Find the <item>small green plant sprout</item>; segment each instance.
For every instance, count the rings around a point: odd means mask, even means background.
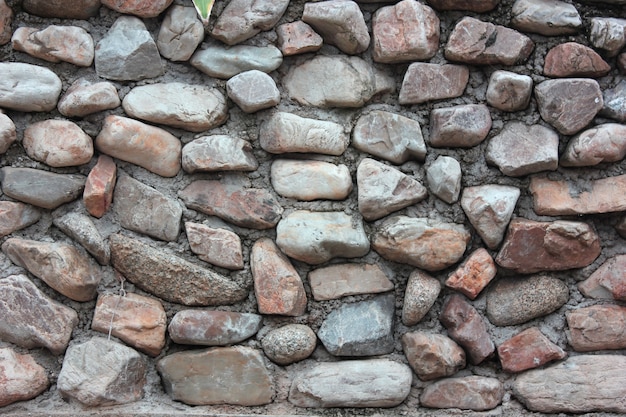
[[[208,25],[211,12],[215,0],[192,0],[197,11],[204,25],[206,26]]]

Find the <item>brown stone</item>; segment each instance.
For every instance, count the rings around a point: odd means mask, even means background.
[[[456,271],[449,276],[445,283],[446,286],[457,290],[472,300],[474,300],[478,295],[491,281],[495,277],[497,272],[495,263],[487,250],[483,248],[479,248],[472,253],[459,267]]]
[[[88,115],[120,106],[121,102],[115,85],[109,82],[102,82],[92,83],[85,79],[81,78],[74,82],[60,99],[57,106],[60,113],[67,117],[83,117]]]
[[[597,299],[612,299],[626,301],[626,255],[619,255],[610,258],[606,261],[586,280],[578,284],[578,288],[585,297]]]
[[[153,0],[148,2],[144,0],[102,0],[102,4],[118,12],[125,14],[131,14],[143,18],[151,18],[156,17],[164,11],[171,4],[173,0]]]
[[[7,43],[11,40],[12,32],[13,10],[6,4],[5,0],[0,0],[0,45],[3,45]]]
[[[316,269],[312,271],[308,274],[308,279],[314,299],[320,301],[338,299],[345,296],[352,295],[381,293],[392,290],[394,287],[393,283],[388,279],[381,267],[376,264],[354,263],[348,264],[338,264]]]
[[[596,126],[579,134],[570,140],[566,149],[561,157],[560,162],[561,166],[571,167],[592,166],[606,162],[617,162],[623,159],[626,155],[626,125],[611,123]]]
[[[495,9],[500,2],[500,0],[429,0],[428,3],[434,8],[441,11],[454,10],[469,11],[479,13],[483,13]]]
[[[29,226],[37,222],[41,216],[41,212],[32,206],[23,203],[4,201],[0,201],[0,237],[2,237]]]
[[[30,124],[24,131],[24,135],[22,144],[27,154],[33,159],[53,167],[64,167],[82,165],[87,163],[91,160],[94,151],[92,139],[76,123],[66,120],[62,120],[52,119]]]
[[[436,379],[453,375],[461,369],[465,368],[466,362],[465,353],[463,349],[448,337],[438,334],[431,334],[423,332],[414,332],[412,333],[406,333],[402,338],[402,345],[404,353],[410,365],[420,379],[424,381]]]
[[[574,42],[568,42],[556,46],[549,50],[545,58],[544,67],[543,71],[545,76],[552,77],[583,77],[598,78],[608,74],[611,68],[609,64],[603,60],[601,56],[592,49],[584,45]]]
[[[14,402],[33,399],[49,387],[49,382],[46,370],[40,365],[35,360],[30,354],[19,354],[10,348],[0,348],[0,407],[3,407]]]
[[[537,33],[546,36],[554,36],[574,34],[578,32],[582,27],[582,20],[575,6],[560,0],[516,0],[511,9],[511,19],[510,23],[511,27],[526,33]]]
[[[493,72],[490,78],[486,96],[487,103],[493,107],[503,111],[512,112],[522,110],[528,107],[532,93],[533,81],[531,77],[513,72],[498,70]]]
[[[420,322],[424,316],[428,313],[438,297],[441,290],[441,285],[438,280],[419,270],[414,270],[409,277],[404,295],[402,314],[402,322],[407,326],[412,326]]]
[[[93,216],[99,218],[103,216],[111,206],[117,175],[117,169],[114,160],[110,157],[106,155],[100,155],[96,164],[92,169],[89,174],[86,181],[83,196],[83,201],[88,212]]]
[[[458,97],[462,95],[469,80],[469,70],[467,66],[444,64],[445,65],[426,63],[411,63],[404,76],[399,96],[399,103],[404,105],[409,104],[418,104],[430,101]]]
[[[240,237],[235,233],[229,230],[218,228],[213,228],[200,224],[189,222],[185,222],[185,228],[191,251],[198,255],[200,259],[214,265],[229,269],[243,269],[244,265],[241,241]]]
[[[420,405],[432,408],[449,408],[466,409],[478,411],[490,410],[498,406],[502,401],[504,394],[504,388],[502,384],[498,379],[494,378],[479,376],[469,376],[465,377],[444,379],[426,387],[420,397]]]
[[[580,308],[566,312],[566,317],[569,329],[569,341],[575,351],[582,352],[601,350],[623,349],[626,348],[626,307],[615,305],[596,305],[594,306]]]
[[[101,4],[101,0],[24,0],[23,7],[27,12],[38,16],[52,18],[77,19],[87,19],[98,14]]]
[[[498,347],[497,351],[503,370],[510,373],[516,373],[539,367],[551,361],[564,359],[568,354],[553,343],[534,326],[521,332],[507,340]]]
[[[32,56],[49,62],[56,63],[63,61],[79,66],[88,67],[93,63],[95,51],[94,41],[90,34],[83,28],[75,26],[61,26],[51,25],[43,29],[28,27],[20,27],[13,33],[12,40],[12,45],[15,50],[22,51]]]
[[[206,310],[197,310],[182,310],[175,314],[168,327],[168,332],[172,340],[176,343],[188,345],[222,346],[235,344],[243,341],[255,335],[262,326],[263,317],[257,314]]]
[[[300,20],[283,24],[276,28],[278,46],[284,56],[288,56],[317,51],[322,47],[323,41],[322,37],[318,34],[307,24]]]
[[[483,104],[467,104],[444,108],[435,109],[431,111],[430,118],[430,130],[429,143],[435,147],[472,147],[478,145],[487,137],[492,125],[492,120],[488,107]]]

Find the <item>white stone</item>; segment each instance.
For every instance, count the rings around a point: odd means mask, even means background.
[[[460,163],[454,158],[447,156],[439,156],[427,169],[427,180],[430,191],[448,204],[454,203],[458,200],[461,188],[462,173]]]
[[[340,200],[346,199],[353,187],[352,180],[348,167],[342,164],[336,165],[328,162],[309,160],[299,160],[277,159],[271,164],[271,183],[277,193],[282,196],[304,201],[309,201],[321,199]]]

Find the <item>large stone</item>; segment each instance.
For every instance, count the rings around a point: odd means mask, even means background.
[[[308,279],[314,299],[320,301],[338,299],[342,297],[350,295],[369,294],[385,292],[394,289],[394,285],[389,279],[378,264],[371,264],[345,263],[332,265],[311,271],[308,275]]]
[[[17,139],[17,134],[16,127],[12,120],[5,114],[0,112],[0,154],[4,154]]]
[[[498,379],[489,377],[477,376],[469,376],[465,377],[453,378],[444,379],[426,387],[420,397],[420,405],[433,408],[447,408],[466,409],[478,411],[489,410],[493,409],[501,403],[505,392],[503,385]]]
[[[215,38],[229,45],[234,45],[250,38],[262,31],[266,31],[272,29],[278,22],[286,10],[289,4],[289,0],[233,0],[228,3],[216,21],[211,34]]]
[[[592,166],[606,162],[617,162],[623,159],[626,155],[626,125],[611,123],[599,125],[591,129],[584,131],[571,139],[561,157],[560,164],[567,167],[573,167]]]
[[[0,0],[0,45],[3,45],[7,43],[11,40],[12,33],[13,11],[6,3],[5,0]]]
[[[591,19],[591,24],[589,32],[589,39],[592,45],[597,48],[602,49],[610,56],[614,56],[618,54],[621,49],[626,45],[626,19],[614,18],[595,17]]]
[[[322,199],[331,200],[345,200],[353,189],[352,179],[348,166],[341,164],[337,165],[329,162],[311,160],[277,159],[272,163],[270,177],[273,188],[280,196],[305,201],[309,201]]]
[[[85,29],[75,26],[61,26],[51,25],[43,29],[29,27],[20,27],[15,30],[12,37],[12,43],[13,49],[24,52],[32,56],[49,62],[56,63],[63,61],[79,66],[86,67],[90,67],[94,59],[94,42],[92,37]]]
[[[67,117],[82,117],[105,110],[113,109],[120,106],[121,102],[115,85],[109,82],[101,82],[93,83],[83,78],[74,82],[67,90],[58,103],[58,109],[61,114]]]
[[[528,107],[532,93],[533,81],[530,76],[502,70],[498,70],[493,72],[490,78],[486,96],[487,103],[501,111],[513,112],[522,110]]]
[[[62,83],[59,77],[53,72],[47,68],[24,63],[12,62],[0,62],[0,73],[3,75],[0,78],[0,108],[4,108],[24,112],[47,112],[52,110],[56,107],[62,88]]]
[[[300,20],[279,25],[276,29],[277,37],[277,44],[284,56],[288,56],[318,51],[322,47],[323,41],[322,37],[307,24]]]
[[[431,101],[458,97],[462,95],[469,80],[469,70],[466,66],[446,64],[420,63],[411,63],[404,76],[398,100],[400,104],[419,104]]]
[[[117,170],[116,165],[113,159],[106,155],[100,155],[96,164],[89,173],[85,184],[83,196],[83,201],[88,212],[93,216],[99,218],[103,216],[108,210],[112,203],[113,194],[117,177]]]
[[[441,289],[441,285],[438,280],[423,272],[416,269],[410,275],[405,289],[402,313],[402,321],[405,326],[413,326],[420,322],[430,310],[439,296]]]
[[[567,42],[556,46],[549,50],[545,58],[543,71],[545,76],[552,77],[583,77],[598,78],[608,74],[611,69],[610,65],[597,53],[592,49],[584,45],[574,42]]]
[[[48,209],[54,209],[65,203],[75,200],[82,193],[85,183],[85,176],[74,174],[59,174],[46,171],[29,168],[4,167],[0,169],[0,181],[2,184],[2,190],[4,194],[14,199],[40,207]]]
[[[39,395],[49,387],[49,382],[46,370],[40,365],[35,360],[30,354],[20,354],[10,348],[0,348],[0,408],[15,402],[32,399]]]
[[[0,237],[3,237],[16,231],[27,227],[37,222],[41,217],[41,212],[37,209],[29,205],[23,203],[6,201],[0,201]]]
[[[190,61],[191,65],[209,76],[222,79],[229,79],[234,76],[246,71],[255,70],[270,73],[280,67],[283,61],[283,56],[280,50],[273,45],[263,46],[238,45],[230,47],[226,47],[218,44],[215,44],[199,50],[195,53]]]
[[[402,345],[404,353],[410,365],[420,379],[425,381],[436,379],[453,375],[457,372],[465,367],[466,363],[465,351],[451,339],[445,336],[438,334],[431,334],[423,332],[413,332],[404,334],[402,338]]]
[[[479,248],[472,253],[446,280],[445,285],[460,292],[473,301],[478,295],[491,281],[496,275],[497,271],[495,263],[487,250],[483,248]]]
[[[537,33],[546,36],[553,36],[573,34],[579,31],[582,27],[582,20],[575,6],[565,2],[557,0],[517,0],[511,9],[512,16],[510,24],[514,28],[524,32],[528,32]]]
[[[98,230],[89,216],[86,216],[77,212],[70,212],[53,218],[53,224],[66,234],[76,241],[82,246],[102,265],[108,265],[110,258],[110,251],[108,243],[103,238]]]
[[[441,11],[454,10],[469,11],[478,13],[482,13],[490,11],[497,7],[501,0],[429,0],[429,4],[434,8]]]
[[[574,350],[578,352],[586,352],[600,350],[609,350],[622,349],[626,348],[626,307],[615,305],[595,305],[593,306],[580,308],[566,312],[566,317],[569,329],[569,341]]]
[[[311,328],[305,325],[297,324],[289,324],[271,331],[262,339],[262,347],[266,356],[279,365],[286,365],[303,360],[310,356],[316,347],[317,337]]]
[[[516,373],[539,367],[551,361],[564,359],[568,354],[553,343],[534,326],[521,332],[501,344],[497,350],[502,367],[505,372]]]
[[[182,150],[182,167],[187,173],[221,171],[255,171],[258,167],[258,162],[254,155],[252,145],[247,141],[229,136],[225,135],[213,135],[200,137],[185,145]]]
[[[22,145],[27,154],[33,159],[53,167],[64,167],[82,165],[88,163],[92,158],[94,149],[92,139],[76,123],[66,120],[51,119],[33,123],[28,126],[24,131],[24,136],[22,141]]]
[[[192,55],[204,38],[205,32],[202,22],[198,19],[196,11],[194,7],[187,7],[180,5],[173,5],[168,11],[160,27],[157,39],[157,46],[159,51],[162,56],[172,61],[187,61]]]
[[[276,106],[280,101],[280,93],[273,78],[264,72],[257,70],[249,70],[238,74],[228,80],[226,84],[227,95],[234,102],[246,113],[253,113],[258,111]]]
[[[213,228],[201,224],[186,222],[185,227],[187,238],[192,252],[198,255],[199,259],[214,265],[233,270],[243,269],[244,265],[242,244],[240,236],[230,230],[219,228]]]
[[[461,189],[462,172],[460,163],[455,158],[441,155],[426,169],[428,186],[431,192],[439,198],[449,204],[452,204],[458,201],[459,196]]]
[[[149,2],[142,0],[102,0],[102,4],[118,12],[125,14],[130,14],[135,15],[141,18],[151,18],[156,17],[164,11],[171,4],[173,0],[153,0]]]
[[[607,260],[584,281],[578,284],[578,288],[585,297],[597,299],[612,299],[626,301],[626,255],[618,255]]]
[[[182,310],[175,314],[168,327],[169,336],[175,343],[187,345],[224,346],[239,343],[255,335],[262,326],[262,316],[256,314],[206,310]]]
[[[24,0],[23,7],[27,12],[38,16],[50,18],[77,19],[87,19],[98,14],[101,4],[101,0]]]
[[[459,147],[466,148],[475,146],[479,144],[487,137],[492,125],[492,120],[488,107],[483,104],[467,104],[444,108],[432,109],[430,116],[430,129],[429,142],[432,147]]]

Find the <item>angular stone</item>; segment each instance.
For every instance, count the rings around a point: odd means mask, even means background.
[[[311,271],[308,275],[308,279],[314,299],[320,301],[338,299],[342,297],[350,295],[371,294],[389,291],[394,289],[394,285],[388,278],[382,269],[377,264],[353,263],[345,263],[332,265]]]
[[[56,107],[58,99],[62,89],[62,83],[59,77],[53,72],[47,68],[24,63],[12,62],[0,62],[0,71],[3,75],[0,79],[0,107],[2,108],[25,112],[47,112],[52,110]]]
[[[43,29],[29,27],[20,27],[15,30],[12,37],[12,45],[13,49],[24,52],[37,58],[50,62],[57,63],[63,61],[79,66],[86,67],[90,67],[94,59],[94,42],[92,37],[85,29],[75,26],[61,26],[51,25]]]
[[[23,7],[28,13],[43,17],[53,18],[74,19],[87,19],[98,14],[101,4],[101,0],[24,0]]]
[[[29,205],[23,203],[6,201],[0,201],[0,237],[3,237],[16,231],[27,227],[37,222],[41,217],[41,212],[35,208]]]
[[[205,32],[202,22],[198,19],[196,11],[194,7],[187,7],[179,5],[173,5],[168,11],[160,27],[156,43],[159,51],[162,56],[172,61],[187,61],[192,55],[204,38]]]
[[[444,223],[425,218],[413,218],[405,216],[396,216],[387,220],[379,226],[373,237],[372,244],[373,249],[386,259],[400,263],[404,263],[430,271],[436,271],[444,269],[456,263],[462,256],[471,237],[469,232],[461,225],[450,223]]]
[[[482,13],[490,11],[497,7],[501,0],[429,0],[429,4],[434,8],[441,11],[450,10],[457,10],[470,11],[478,13]]]
[[[486,96],[487,103],[501,111],[513,112],[525,109],[528,107],[532,93],[533,79],[529,76],[501,70],[498,70],[493,72],[490,78]]]
[[[411,63],[404,76],[398,100],[400,104],[419,104],[431,101],[458,97],[462,95],[469,80],[469,71],[468,67],[459,65],[422,63]]]
[[[182,166],[185,171],[189,173],[199,172],[224,171],[255,171],[258,167],[258,163],[253,153],[252,145],[247,141],[235,138],[225,135],[213,135],[209,136],[203,136],[190,142],[183,147],[182,152]]]
[[[263,72],[258,70],[250,70],[241,73],[231,78],[227,81],[226,86],[228,97],[232,100],[246,113],[252,113],[275,106],[280,102],[280,93],[275,82],[270,76]]]
[[[578,288],[585,297],[597,299],[605,299],[626,300],[626,255],[617,255],[607,260],[584,281],[578,284]]]
[[[436,160],[426,170],[428,186],[431,192],[448,204],[452,204],[458,201],[459,196],[461,189],[462,172],[460,163],[452,157],[446,156],[438,156]]]
[[[164,11],[171,4],[173,0],[153,0],[149,2],[145,2],[144,0],[102,0],[102,4],[118,12],[125,14],[131,14],[143,18],[151,18],[156,17]]]
[[[91,159],[93,155],[93,143],[91,137],[84,132],[78,125],[70,121],[66,120],[51,119],[33,123],[25,129],[22,144],[28,156],[35,160],[46,164],[53,167],[64,167],[82,165],[88,163]]]
[[[426,387],[420,397],[420,405],[432,408],[447,408],[466,409],[478,411],[489,410],[496,408],[502,401],[505,391],[501,382],[495,378],[479,376],[466,376],[468,377],[451,378],[438,381],[433,384]]]
[[[543,71],[545,76],[552,77],[583,77],[598,78],[608,74],[611,69],[610,65],[598,54],[591,48],[575,42],[568,42],[556,46],[549,50],[545,58],[544,67]]]
[[[236,346],[203,350],[178,352],[167,356],[158,361],[157,368],[162,377],[165,389],[172,399],[191,405],[206,405],[227,404],[247,406],[256,406],[270,403],[274,394],[269,370],[267,369],[260,351],[248,347]]]
[[[419,270],[414,270],[409,277],[404,295],[402,314],[402,322],[407,326],[413,326],[420,322],[429,311],[434,304],[441,290],[441,285],[438,280]]]
[[[611,118],[620,122],[626,122],[626,100],[624,100],[624,96],[626,96],[626,80],[622,80],[613,88],[603,89],[603,98],[604,106],[599,114],[603,116]]]
[[[402,345],[404,353],[410,365],[420,379],[424,381],[436,379],[453,375],[466,366],[466,360],[464,350],[452,340],[445,336],[438,334],[431,334],[423,332],[413,332],[404,334],[402,338]]]
[[[599,125],[591,129],[582,132],[570,140],[566,149],[561,157],[560,164],[567,167],[593,166],[605,162],[617,162],[623,159],[626,155],[626,125],[611,123]]]
[[[289,4],[289,0],[233,0],[228,3],[218,18],[211,33],[213,37],[229,45],[234,45],[250,38],[262,31],[266,31],[272,29],[278,22],[286,10]]]
[[[122,116],[110,115],[105,118],[103,127],[95,141],[96,147],[99,151],[118,159],[135,164],[164,177],[174,177],[181,169],[181,150],[182,146],[180,140],[165,130]]]
[[[289,56],[311,52],[316,52],[322,47],[323,41],[322,37],[307,24],[300,20],[279,25],[276,29],[277,37],[277,43],[283,55]]]
[[[117,90],[114,84],[107,82],[92,83],[82,78],[72,84],[58,102],[58,109],[61,114],[67,117],[82,117],[102,111],[117,108],[121,103]]]
[[[448,297],[445,301],[440,314],[439,319],[446,328],[450,337],[465,349],[469,359],[472,364],[476,365],[493,355],[495,348],[494,344],[487,330],[486,323],[475,308],[470,304],[460,295],[455,294]]]
[[[272,314],[292,316],[300,316],[306,311],[307,303],[307,298],[302,281],[298,273],[289,260],[270,238],[261,238],[254,243],[250,256],[251,271],[254,282],[254,288],[258,306],[258,311],[262,314]]]
[[[336,165],[329,162],[310,160],[275,159],[271,166],[271,182],[274,189],[280,196],[305,201],[309,201],[321,199],[334,200],[345,200],[353,188],[352,179],[348,167],[342,164]]]
[[[282,215],[283,209],[272,194],[267,189],[248,188],[214,180],[196,180],[179,192],[179,196],[188,208],[201,211],[206,214],[219,217],[238,226],[256,229],[267,229],[275,227]]]
[[[165,334],[167,322],[166,314],[163,306],[159,300],[127,292],[124,296],[104,293],[98,297],[91,326],[93,330],[115,336],[133,347],[151,356],[158,356],[165,345]]]
[[[244,265],[242,246],[240,237],[235,233],[226,229],[212,228],[198,223],[185,222],[185,228],[191,251],[198,255],[201,260],[223,268],[236,270],[243,269]]]
[[[85,343],[72,345],[68,350],[64,358],[62,368],[58,376],[57,389],[63,398],[74,400],[88,407],[108,406],[133,402],[142,398],[146,377],[146,365],[140,354],[131,348],[110,340],[100,337],[94,337]]]
[[[372,359],[368,360],[354,360],[334,362],[317,363],[311,368],[296,375],[290,388],[288,401],[299,407],[393,407],[402,403],[408,396],[410,392],[412,377],[411,369],[406,365],[386,359]],[[340,385],[342,389],[336,389]]]
[[[280,50],[273,45],[263,46],[238,45],[230,47],[226,47],[219,44],[215,44],[199,50],[195,53],[190,61],[191,65],[209,76],[222,79],[228,79],[240,73],[252,70],[256,70],[269,73],[277,69],[283,63],[283,56]]]
[[[30,354],[20,354],[9,348],[0,348],[0,382],[0,408],[15,402],[27,400],[34,398],[47,389],[50,384],[48,378],[46,370],[40,365],[35,360]]]
[[[166,125],[194,132],[200,132],[214,128],[224,123],[228,117],[228,109],[226,103],[226,97],[216,88],[211,88],[200,85],[193,85],[177,82],[161,83],[139,86],[132,89],[124,98],[122,105],[125,111],[129,116],[139,119],[158,124]]]
[[[39,347],[44,347],[51,351],[55,356],[64,352],[70,340],[73,329],[78,323],[78,315],[74,310],[48,297],[24,275],[12,275],[5,278],[0,279],[0,313],[3,318],[0,322],[0,340],[14,344],[27,349]]]
[[[626,412],[626,376],[623,371],[626,366],[626,357],[619,355],[581,355],[572,357],[566,361],[545,369],[532,370],[519,375],[513,384],[513,393],[523,404],[531,410],[546,413],[564,413],[607,412],[622,413]]]
[[[165,300],[185,305],[227,305],[235,303],[247,297],[247,289],[209,269],[202,268],[166,251],[153,248],[135,239],[129,238],[119,234],[113,234],[109,237],[111,249],[111,261],[114,268],[141,289]]]
[[[286,365],[303,360],[310,356],[313,352],[316,346],[317,338],[314,332],[307,326],[299,324],[287,324],[287,325],[271,331],[262,339],[262,347],[265,354],[271,360],[280,365]]]
[[[461,147],[465,148],[475,146],[479,144],[487,137],[492,125],[492,120],[488,107],[483,104],[466,104],[445,108],[441,108],[432,110],[430,116],[430,129],[429,144],[435,147]]]
[[[108,265],[110,258],[110,252],[108,243],[104,241],[98,230],[89,216],[86,216],[76,212],[68,212],[68,213],[58,217],[53,218],[53,224],[62,231],[80,244],[102,265]]]
[[[514,121],[506,124],[499,134],[491,138],[487,146],[485,155],[487,162],[497,166],[504,175],[513,176],[521,176],[548,170],[553,171],[558,168],[558,153],[559,135],[551,129],[542,125],[537,124],[529,126],[521,122]]]
[[[379,110],[375,110],[359,117],[353,130],[352,135],[353,139],[352,144],[356,149],[372,154],[396,164],[401,164],[411,159],[424,160],[427,152],[419,122],[394,113]]]
[[[370,243],[364,230],[362,222],[342,212],[314,212],[306,210],[299,210],[291,213],[282,219],[278,224],[276,230],[276,243],[285,254],[294,259],[311,264],[320,264],[336,257],[352,258],[364,256],[370,250]]]
[[[569,341],[574,350],[578,352],[586,352],[600,350],[622,349],[626,348],[626,307],[615,305],[596,305],[592,306],[580,308],[566,312],[566,317],[569,329]]]
[[[11,119],[3,113],[0,113],[0,154],[4,154],[17,139],[17,134],[15,125]]]
[[[589,40],[594,47],[605,50],[609,56],[616,56],[622,48],[626,45],[626,19],[612,18],[595,17],[591,19],[591,25],[589,31]]]
[[[495,263],[487,250],[483,248],[479,248],[472,253],[446,280],[445,285],[460,292],[469,298],[470,300],[474,300],[478,295],[491,281],[496,275],[497,271]]]
[[[106,155],[100,155],[96,164],[89,173],[85,184],[83,196],[83,201],[88,212],[93,216],[99,218],[103,216],[111,206],[117,175],[117,171],[115,163],[113,159]]]
[[[552,361],[564,359],[568,354],[553,343],[534,326],[521,332],[501,344],[497,349],[499,358],[504,371],[510,373],[517,373],[526,370],[536,368]]]
[[[510,24],[514,28],[524,32],[528,32],[537,33],[546,36],[553,36],[573,34],[582,29],[582,20],[577,10],[574,5],[562,1],[554,0],[517,0],[513,5],[511,12],[512,15]]]
[[[6,4],[5,0],[0,0],[0,45],[3,45],[7,43],[11,40],[12,32],[13,10]]]
[[[199,310],[182,310],[175,314],[168,327],[168,333],[175,343],[187,345],[224,346],[241,342],[255,335],[262,326],[262,316],[250,313],[242,313],[223,311]]]

